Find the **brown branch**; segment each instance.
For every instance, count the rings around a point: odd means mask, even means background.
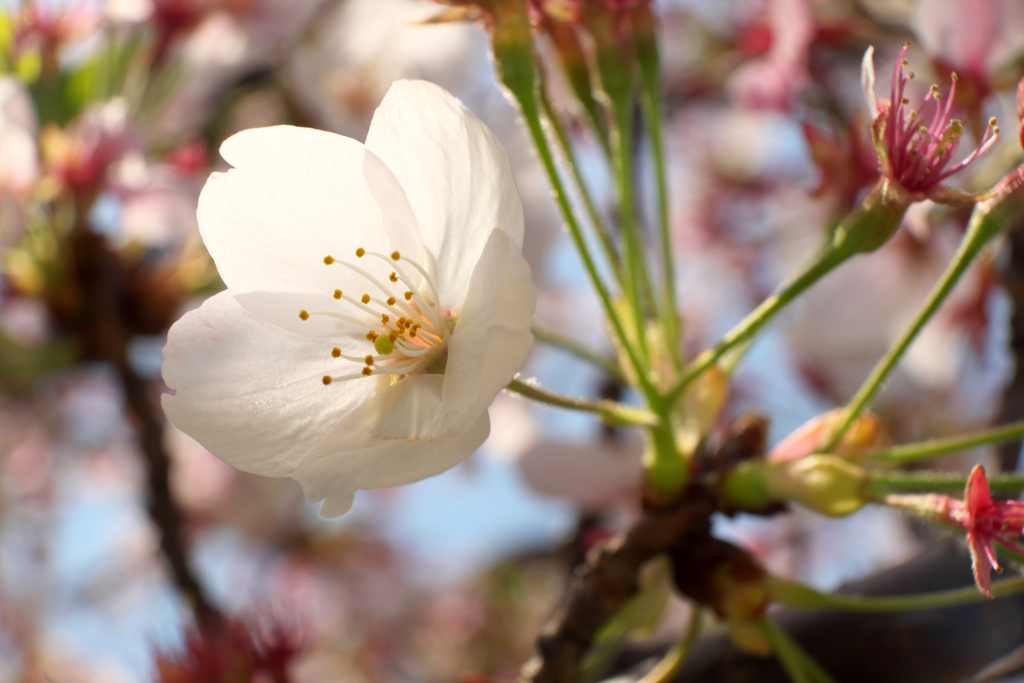
[[[827,610],[812,612],[783,610],[775,614],[778,621],[838,683],[960,683],[991,662],[1014,650],[1024,639],[1024,594],[952,607],[901,612],[866,614]],[[842,587],[839,592],[864,595],[895,595],[947,590],[973,584],[970,561],[961,541],[939,543],[905,564]],[[790,683],[788,678],[775,659],[740,653],[724,634],[700,640],[673,683]],[[665,654],[667,645],[637,647],[623,653],[611,670],[620,673]]]
[[[127,358],[128,341],[141,330],[150,332],[155,323],[149,318],[155,309],[166,307],[167,302],[146,299],[155,295],[144,273],[129,271],[109,248],[103,238],[78,225],[68,239],[65,255],[69,279],[61,289],[62,297],[50,301],[50,306],[64,331],[75,338],[81,359],[106,361],[115,367],[122,385],[127,406],[138,435],[139,446],[145,464],[148,493],[147,511],[160,536],[160,548],[170,568],[174,583],[191,602],[200,628],[220,623],[218,612],[211,604],[189,565],[184,543],[184,521],[170,490],[170,458],[164,446],[164,424],[149,394],[146,382],[135,373]]]
[[[1004,289],[1012,301],[1013,311],[1010,322],[1009,350],[1015,362],[1014,375],[1004,390],[1002,407],[998,423],[1001,424],[1024,419],[1024,231],[1019,229],[1010,230],[1008,234],[1007,246],[1010,252],[1010,258],[1002,277]],[[1016,470],[1022,440],[1017,439],[1005,443],[998,448],[1001,471],[1012,472]]]
[[[577,569],[570,583],[564,603],[544,627],[537,641],[537,654],[523,668],[520,680],[534,683],[576,683],[580,677],[582,661],[597,633],[631,597],[637,593],[640,569],[649,560],[688,543],[688,539],[698,540],[707,537],[710,515],[717,508],[715,491],[720,474],[739,462],[763,451],[768,422],[758,416],[743,416],[735,422],[722,442],[697,458],[699,469],[693,473],[691,483],[672,507],[648,509],[626,533],[591,551],[585,563]]]
[[[535,683],[565,683],[579,680],[581,663],[596,634],[624,603],[638,591],[638,573],[645,562],[679,544],[686,535],[702,530],[707,526],[712,507],[705,501],[697,499],[670,510],[648,512],[623,536],[619,536],[591,552],[585,564],[578,569],[570,585],[567,600],[542,630],[537,642],[538,654],[523,667],[522,678]]]

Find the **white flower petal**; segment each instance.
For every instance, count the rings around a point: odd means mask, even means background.
[[[224,282],[236,293],[267,290],[332,292],[336,287],[356,286],[355,274],[322,263],[327,254],[350,259],[358,246],[371,251],[387,251],[389,244],[381,225],[380,212],[363,177],[363,146],[354,140],[326,132],[287,126],[246,130],[224,141],[220,152],[235,169],[212,175],[200,196],[198,210],[199,230]],[[383,263],[362,259],[375,274],[384,271]]]
[[[485,409],[464,431],[452,432],[444,428],[441,402],[442,378],[438,375],[418,375],[408,377],[378,393],[343,420],[298,466],[292,476],[301,484],[309,502],[325,500],[320,515],[327,517],[343,514],[350,508],[356,490],[388,487],[411,483],[443,472],[467,457],[486,440],[489,430],[489,418]]]
[[[534,342],[531,327],[536,298],[529,267],[520,250],[504,232],[494,230],[472,274],[466,299],[458,322],[448,344],[449,353],[444,378],[445,427],[452,430],[462,429],[490,404],[496,394],[508,383],[524,364]]]
[[[381,210],[383,227],[390,241],[391,248],[417,260],[422,258],[422,244],[416,219],[405,193],[394,174],[380,158],[367,148],[364,153],[363,171],[366,182],[369,189]]]
[[[874,48],[873,45],[868,47],[862,59],[861,78],[861,86],[872,122],[878,115],[877,99],[874,91],[875,79],[875,73],[873,63],[873,58]]]
[[[582,446],[572,443],[542,442],[525,452],[519,459],[520,472],[528,485],[542,495],[569,498],[586,511],[599,511],[617,503],[636,501],[643,479],[642,451],[644,446],[636,434],[627,434],[621,441],[609,442],[604,440]]]
[[[497,229],[506,233],[514,244],[521,245],[523,237],[523,211],[505,152],[493,133],[455,98],[438,86],[421,81],[399,81],[394,83],[375,114],[367,137],[366,148],[381,158],[399,181],[416,217],[423,243],[437,260],[437,280],[444,308],[455,309],[466,297],[471,273],[467,265],[477,261],[492,230]]]
[[[243,308],[266,321],[302,337],[336,339],[340,337],[352,337],[362,339],[366,352],[372,353],[372,345],[363,338],[369,330],[380,324],[380,320],[349,304],[324,295],[292,292],[244,292],[234,296]],[[323,312],[333,313],[367,321],[365,325],[319,314]],[[302,309],[311,314],[307,320],[302,320],[299,314]]]
[[[163,396],[163,406],[168,419],[218,457],[241,470],[268,476],[289,476],[300,460],[333,429],[343,416],[365,400],[374,387],[373,380],[357,380],[324,387],[321,378],[337,365],[323,341],[305,340],[272,327],[245,311],[230,292],[223,292],[207,300],[201,308],[188,313],[171,328],[164,352],[163,379],[176,394]]]

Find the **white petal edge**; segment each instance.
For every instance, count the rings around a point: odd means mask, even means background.
[[[220,153],[235,169],[212,175],[201,192],[197,214],[201,234],[224,282],[236,293],[262,290],[331,292],[338,284],[339,271],[324,265],[323,258],[329,254],[351,258],[358,246],[374,252],[388,249],[388,239],[381,227],[380,211],[365,182],[363,171],[363,146],[355,140],[317,130],[285,126],[245,130],[224,141]]]
[[[442,426],[441,375],[418,375],[409,377],[379,392],[369,401],[351,414],[298,465],[292,476],[301,485],[309,502],[325,501],[319,514],[324,517],[338,516],[350,510],[356,490],[389,487],[412,483],[441,473],[467,457],[487,439],[490,427],[488,414],[484,410],[466,430],[448,433]]]
[[[422,81],[397,81],[391,87],[375,114],[367,136],[366,148],[382,159],[401,185],[416,217],[423,243],[437,260],[437,280],[444,308],[455,309],[466,296],[472,267],[482,252],[491,231],[495,229],[505,232],[513,243],[521,246],[523,237],[523,211],[506,154],[493,132],[455,98],[439,86]]]
[[[243,309],[229,290],[211,297],[200,308],[189,312],[171,327],[164,351],[163,379],[174,393],[162,396],[162,405],[169,420],[222,460],[239,469],[265,476],[289,476],[298,464],[334,427],[344,416],[366,400],[374,387],[373,380],[358,380],[324,387],[321,379],[332,367],[328,349],[322,341],[304,339],[273,327]]]
[[[463,429],[482,410],[486,410],[496,395],[522,367],[534,343],[531,327],[536,300],[530,269],[520,250],[504,232],[494,230],[471,276],[467,296],[457,324],[448,344],[448,358],[444,378],[443,396],[446,427],[451,430]]]
[[[875,74],[873,62],[874,46],[872,45],[867,48],[864,54],[861,67],[861,85],[872,123],[877,117],[879,112],[877,104],[877,100],[874,89],[875,83]]]
[[[381,212],[382,226],[390,241],[391,248],[414,259],[421,260],[423,247],[416,218],[403,189],[397,179],[384,161],[367,148],[364,152],[363,172],[367,185]]]

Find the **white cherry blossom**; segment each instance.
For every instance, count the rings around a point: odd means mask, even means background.
[[[234,169],[211,176],[199,200],[199,230],[228,288],[173,325],[164,354],[163,378],[174,393],[163,398],[168,419],[216,455],[239,469],[267,476],[290,476],[301,484],[309,501],[325,500],[320,514],[333,517],[350,509],[355,490],[401,485],[440,473],[467,457],[489,435],[488,405],[524,363],[534,340],[530,331],[535,299],[529,267],[522,256],[523,213],[505,153],[491,131],[441,87],[418,81],[396,81],[375,114],[365,145],[346,137],[315,130],[281,126],[243,131],[224,142],[220,152]]]

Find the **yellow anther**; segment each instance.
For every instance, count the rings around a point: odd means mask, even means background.
[[[394,283],[397,283],[398,279],[396,272],[392,272],[389,277],[390,281]]]
[[[915,76],[914,72],[908,72],[907,76],[908,78],[908,79],[912,80],[916,77]]]
[[[357,248],[356,253],[355,251],[357,257],[363,257],[366,253],[364,248],[360,247],[361,248]]]
[[[330,265],[334,263],[335,259],[330,255],[326,255],[323,260],[326,265]]]
[[[413,292],[409,291],[408,291],[404,293],[404,297],[407,301],[411,300],[413,296]]]
[[[907,98],[902,98],[902,100],[901,100],[903,105],[908,105],[910,102],[911,101]]]
[[[399,326],[403,325],[406,320],[407,319],[403,316],[398,318],[397,323]]]
[[[991,117],[989,120],[988,125],[993,126],[995,126],[997,121],[995,117]]]
[[[309,319],[309,314],[306,310],[302,309],[304,310],[300,310],[299,315],[300,319],[304,321]]]
[[[998,136],[999,132],[999,127],[997,126],[993,126],[993,135]]]
[[[393,306],[397,301],[398,300],[394,297],[389,297],[387,301],[387,302],[389,306]]]
[[[322,381],[324,385],[328,385],[332,383],[332,378],[329,376],[323,376]]]
[[[365,364],[368,366],[372,366],[374,362],[373,357],[372,355],[367,355],[365,358]]]
[[[361,300],[363,304],[367,304],[370,302],[371,298],[369,294],[364,294],[361,298]]]
[[[952,81],[957,81],[958,79],[956,72],[951,72],[950,76]]]
[[[409,332],[409,336],[412,338],[416,337],[417,328],[414,325],[413,328],[411,328]]]
[[[382,324],[386,324],[388,323],[390,319],[388,315],[386,314],[382,314],[381,316],[382,320]]]
[[[335,299],[341,299],[343,295],[343,294],[342,290],[338,289],[334,290],[334,295],[333,295]]]
[[[340,357],[341,353],[341,349],[337,347],[336,347],[332,349],[332,353],[331,355],[335,358],[336,358]]]
[[[391,256],[392,260],[396,261],[400,260],[400,253],[397,251],[392,251]]]
[[[367,333],[366,338],[367,340],[374,343],[379,336],[376,332],[371,330]]]
[[[395,332],[391,332],[388,336],[389,341],[393,344],[398,338],[400,336],[399,334]]]
[[[370,376],[372,373],[372,369],[368,367],[364,367],[362,370],[362,374],[365,376]]]

